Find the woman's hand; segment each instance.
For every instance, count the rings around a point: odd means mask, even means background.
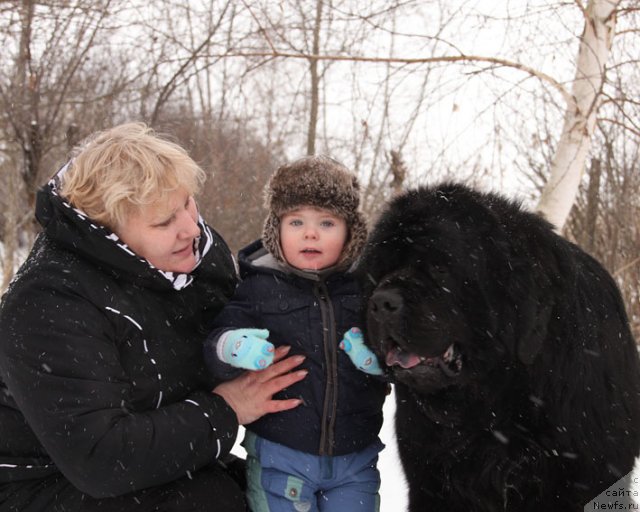
[[[290,347],[278,347],[275,353],[274,364],[263,370],[257,371],[248,371],[234,379],[223,383],[214,388],[213,392],[223,397],[236,414],[240,424],[244,425],[255,421],[266,414],[288,410],[298,406],[303,401],[299,399],[273,400],[273,395],[285,388],[303,379],[307,374],[307,370],[300,370],[294,372],[290,371],[304,361],[304,356],[293,356],[283,359],[288,352]]]

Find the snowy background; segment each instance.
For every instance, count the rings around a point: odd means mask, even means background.
[[[400,512],[406,510],[407,502],[407,488],[400,462],[398,458],[395,437],[395,429],[393,420],[395,412],[395,396],[393,392],[385,401],[384,412],[384,421],[380,436],[386,447],[380,454],[379,468],[381,473],[381,512]]]

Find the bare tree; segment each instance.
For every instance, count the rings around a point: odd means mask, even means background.
[[[149,44],[149,51],[145,55],[148,59],[147,64],[141,63],[141,69],[148,69],[144,74],[145,85],[140,89],[145,92],[141,97],[142,117],[153,125],[158,121],[162,110],[174,94],[180,93],[179,101],[196,81],[199,73],[211,66],[211,49],[217,47],[224,51],[218,39],[224,40],[226,26],[230,21],[228,14],[231,9],[232,1],[207,1],[203,5],[177,4],[173,2],[157,2],[152,5],[142,5],[140,14],[141,20],[140,28],[146,36],[142,38],[145,45]]]
[[[7,2],[16,8],[1,12],[0,25],[5,50],[3,66],[9,71],[0,78],[0,103],[5,124],[3,132],[8,161],[4,164],[6,185],[8,192],[3,229],[5,246],[4,259],[4,287],[10,278],[20,233],[33,231],[30,221],[35,191],[41,180],[44,168],[50,171],[51,162],[58,160],[75,141],[68,138],[80,136],[76,127],[88,119],[78,115],[84,105],[94,102],[104,89],[87,90],[81,74],[104,40],[99,39],[107,29],[106,21],[112,12],[110,0],[95,1],[53,2],[27,0],[19,2]],[[111,73],[112,83],[117,82],[117,69]]]
[[[40,178],[44,156],[53,148],[65,142],[60,137],[67,129],[59,130],[69,122],[69,99],[85,98],[85,93],[81,92],[77,82],[79,71],[95,47],[111,8],[111,1],[90,2],[81,0],[63,4],[26,0],[16,3],[18,16],[8,18],[7,23],[15,23],[19,30],[18,46],[15,50],[15,67],[0,84],[0,97],[9,127],[9,134],[12,140],[20,149],[22,164],[21,175],[28,193],[34,191]]]
[[[317,130],[319,103],[319,85],[318,60],[314,57],[320,53],[320,35],[324,0],[316,0],[316,10],[312,33],[312,53],[309,59],[309,65],[311,92],[309,121],[307,139],[307,154],[311,155],[315,154],[316,131]]]
[[[356,170],[364,181],[366,210],[374,213],[401,183],[392,173],[400,159],[406,166],[402,187],[447,178],[502,190],[535,205],[545,184],[556,192],[562,191],[549,176],[570,163],[577,170],[598,159],[602,168],[598,182],[596,170],[574,180],[599,208],[608,203],[603,198],[614,164],[603,158],[602,138],[596,136],[590,150],[582,143],[605,124],[625,126],[615,137],[631,134],[630,147],[640,131],[637,120],[638,46],[637,4],[633,0],[561,2],[557,0],[506,1],[493,3],[428,0],[306,0],[271,3],[254,0],[195,0],[188,2],[127,0],[120,2],[33,0],[0,3],[0,37],[6,50],[0,58],[8,74],[0,78],[0,104],[4,127],[0,129],[0,165],[40,161],[39,170],[66,151],[69,142],[104,124],[134,118],[179,131],[181,139],[196,151],[205,166],[216,168],[216,190],[263,181],[262,169],[309,152],[328,152]],[[216,212],[242,224],[235,210],[248,204],[228,202],[222,193]],[[262,155],[254,160],[233,155],[234,146]],[[235,142],[206,146],[203,136]],[[255,188],[247,197],[257,206],[262,201]],[[600,225],[591,213],[583,225]],[[270,161],[259,171],[253,166],[256,161]],[[35,131],[30,128],[34,111],[38,113]],[[246,147],[237,142],[245,136],[252,142]],[[33,185],[24,186],[23,193],[33,194]],[[565,210],[573,198],[564,193]]]

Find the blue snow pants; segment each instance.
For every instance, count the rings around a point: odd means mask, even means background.
[[[360,452],[337,456],[318,456],[294,450],[283,445],[271,442],[247,431],[242,444],[247,452],[247,498],[251,512],[378,512],[380,504],[379,494],[380,476],[377,466],[378,454],[385,446],[379,440]]]

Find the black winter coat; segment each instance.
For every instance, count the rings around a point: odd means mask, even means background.
[[[111,233],[70,208],[48,185],[39,193],[36,215],[45,229],[2,300],[0,316],[0,483],[40,478],[60,472],[77,488],[94,497],[110,497],[171,481],[200,468],[228,452],[236,439],[238,425],[235,413],[220,396],[210,393],[213,385],[202,361],[202,341],[211,327],[211,321],[232,294],[237,279],[232,258],[224,241],[201,221],[203,259],[190,275],[163,274],[121,246]]]
[[[235,369],[220,362],[215,354],[215,345],[221,333],[234,328],[265,328],[269,330],[269,340],[276,346],[291,345],[290,355],[302,354],[307,357],[301,367],[309,371],[307,377],[278,394],[275,398],[302,398],[303,404],[291,410],[265,416],[246,427],[262,437],[301,451],[318,455],[340,455],[360,451],[376,440],[382,423],[382,407],[388,386],[382,379],[373,377],[358,370],[338,345],[347,329],[362,325],[362,302],[358,285],[351,273],[337,272],[326,275],[307,272],[292,272],[277,266],[274,259],[266,253],[259,240],[239,252],[241,282],[234,296],[215,321],[216,328],[205,343],[205,359],[209,367],[219,376],[229,378],[235,374]],[[268,266],[262,266],[261,261],[271,262]]]

